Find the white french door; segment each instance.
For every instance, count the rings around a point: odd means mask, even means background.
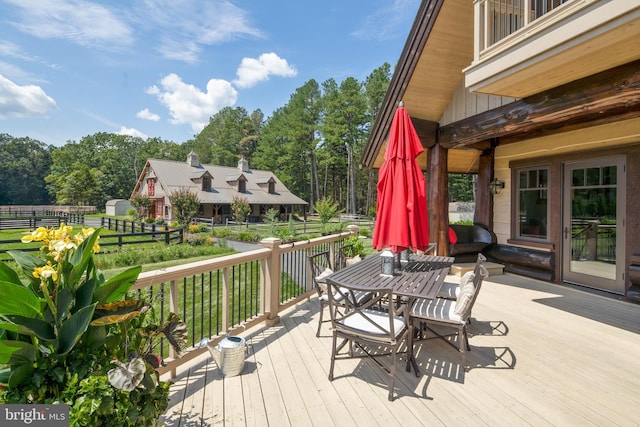
[[[626,169],[626,158],[620,156],[575,162],[564,163],[563,200],[563,225],[562,276],[565,281],[624,295],[624,264]]]

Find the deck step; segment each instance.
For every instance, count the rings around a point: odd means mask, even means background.
[[[450,274],[462,277],[466,272],[473,271],[475,263],[456,263],[452,265],[450,270]],[[486,262],[483,264],[488,271],[490,276],[495,275],[499,275],[503,274],[504,265],[496,263],[490,262]]]

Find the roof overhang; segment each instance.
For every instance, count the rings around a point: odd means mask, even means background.
[[[393,116],[399,102],[402,100],[426,149],[435,144],[437,137],[437,125],[464,77],[462,70],[471,64],[473,57],[473,2],[469,0],[423,0],[398,62],[380,111],[374,122],[362,159],[363,167],[378,168],[383,164],[384,151]],[[449,150],[449,171],[465,173],[477,170],[478,150]],[[417,159],[420,165],[426,165],[426,152]]]

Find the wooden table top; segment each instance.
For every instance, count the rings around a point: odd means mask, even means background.
[[[366,291],[373,291],[391,288],[394,294],[409,297],[434,299],[445,279],[454,260],[453,257],[411,254],[407,262],[402,262],[402,269],[396,269],[393,276],[386,276],[381,274],[381,262],[380,255],[369,255],[362,261],[345,268],[326,277],[327,281],[335,285],[351,287]]]

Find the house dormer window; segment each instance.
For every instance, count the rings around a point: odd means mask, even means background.
[[[270,194],[274,194],[275,192],[275,183],[273,182],[269,182],[268,187],[268,193]]]
[[[202,182],[202,191],[210,192],[211,190],[211,179],[212,178],[204,176]]]
[[[238,182],[238,192],[243,193],[247,192],[246,191],[246,181],[242,179],[241,178]]]

